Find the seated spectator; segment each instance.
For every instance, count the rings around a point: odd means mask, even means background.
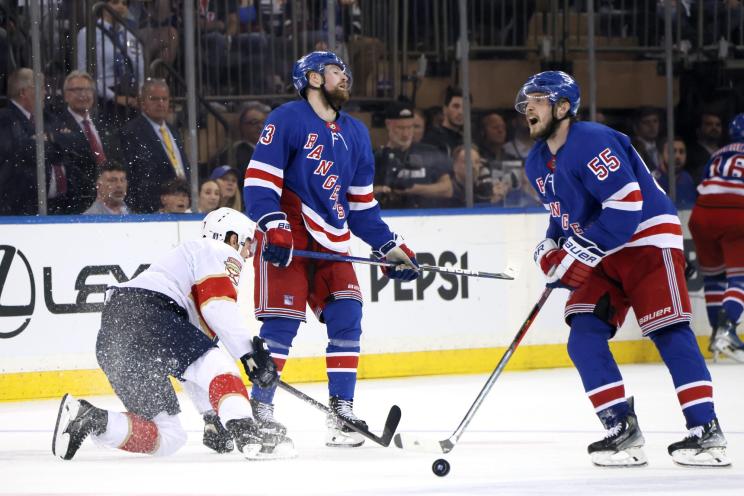
[[[34,118],[36,93],[34,83],[34,74],[31,69],[22,68],[11,73],[8,79],[8,91],[9,103],[0,113],[0,215],[36,215],[38,211],[36,151],[36,132]],[[55,214],[71,213],[72,189],[63,160],[62,147],[54,139],[55,122],[52,115],[44,114],[45,175],[46,179],[48,213]],[[40,74],[42,92],[41,99],[45,96],[44,75]]]
[[[197,208],[197,212],[202,213],[207,213],[219,208],[221,198],[220,187],[216,180],[209,179],[202,182],[199,189],[199,194]]]
[[[481,156],[477,148],[473,147],[471,151],[473,178],[473,204],[501,204],[507,192],[506,185],[501,181],[493,181],[487,167],[483,166]],[[467,176],[466,157],[466,150],[464,146],[459,146],[453,152],[453,195],[450,203],[451,207],[466,207],[466,180]]]
[[[239,174],[238,170],[228,165],[223,165],[213,170],[209,178],[216,181],[219,185],[221,194],[220,207],[229,207],[242,212],[243,210],[243,204],[239,186]]]
[[[658,168],[661,161],[661,145],[660,136],[661,120],[659,108],[645,106],[637,109],[633,118],[633,133],[632,144],[650,170]]]
[[[137,2],[138,12],[137,18],[139,26],[138,32],[145,44],[146,60],[152,61],[156,59],[160,59],[167,63],[172,65],[175,61],[178,54],[179,42],[178,32],[175,27],[178,21],[176,13],[173,8],[173,3],[169,0],[147,0]],[[133,5],[130,5],[130,13]]]
[[[414,113],[413,120],[413,143],[420,143],[422,140],[426,132],[426,118],[425,114],[423,110],[416,107],[413,112]]]
[[[462,134],[464,122],[463,103],[463,94],[460,88],[447,87],[445,95],[444,104],[442,108],[443,116],[443,120],[441,126],[434,125],[427,130],[422,142],[436,147],[452,159],[452,151],[463,143],[463,138]]]
[[[177,130],[167,122],[170,112],[170,94],[168,84],[163,79],[147,79],[143,85],[140,99],[142,114],[128,122],[120,131],[120,148],[121,160],[129,170],[130,192],[130,203],[135,212],[150,213],[157,211],[160,207],[160,185],[171,179],[178,178],[187,179],[189,175],[189,165],[181,137]]]
[[[63,87],[64,100],[68,107],[58,117],[55,130],[55,140],[62,145],[64,151],[63,160],[71,182],[74,186],[72,212],[82,213],[96,198],[96,187],[97,167],[105,163],[107,159],[100,130],[103,124],[91,115],[95,100],[94,81],[88,73],[73,70],[65,79]]]
[[[502,115],[495,111],[490,111],[481,118],[480,124],[478,145],[483,158],[488,164],[491,171],[500,169],[500,162],[504,160],[514,160],[519,158],[507,152],[504,148],[507,141],[507,128],[506,123]]]
[[[678,208],[691,208],[695,203],[697,196],[696,184],[691,176],[685,169],[687,157],[686,145],[681,138],[676,137],[673,144],[674,148],[675,180],[676,199],[675,203]],[[667,147],[664,146],[662,154],[663,159],[658,169],[653,171],[652,174],[660,186],[669,194],[669,159]]]
[[[102,18],[97,21],[95,30],[96,84],[97,93],[102,102],[105,119],[117,128],[136,114],[138,89],[144,81],[145,64],[143,48],[131,30],[117,22],[107,9],[103,9]],[[83,27],[77,34],[77,69],[84,72],[87,68],[87,28]],[[128,14],[127,0],[106,0],[106,5],[122,18],[127,18]]]
[[[530,136],[529,127],[526,119],[524,115],[515,112],[511,120],[513,132],[513,139],[509,140],[503,147],[505,153],[524,161],[535,141]]]
[[[413,143],[413,125],[414,117],[413,108],[408,104],[395,102],[387,109],[385,123],[388,134],[388,141],[386,145],[375,152],[375,170],[374,191],[375,195],[384,208],[430,208],[446,206],[448,199],[452,197],[451,166],[448,158],[435,147],[421,143]]]
[[[121,164],[114,162],[107,162],[98,168],[98,176],[96,180],[96,199],[88,209],[83,212],[84,215],[126,215],[130,213],[129,208],[125,202],[127,194],[128,185],[126,169]]]
[[[164,182],[160,189],[160,205],[159,213],[185,213],[189,210],[190,204],[190,195],[188,182],[181,178],[175,178]]]
[[[263,130],[265,120],[271,110],[269,106],[257,101],[248,101],[243,105],[238,119],[239,139],[234,142],[229,150],[220,155],[218,163],[227,164],[238,170],[239,177],[243,178],[247,167],[252,157],[257,142]]]
[[[690,144],[688,148],[686,169],[692,177],[695,184],[700,184],[705,173],[705,167],[711,155],[722,146],[722,139],[723,128],[721,118],[717,115],[711,112],[703,112],[700,117],[699,123],[696,132],[696,142]]]

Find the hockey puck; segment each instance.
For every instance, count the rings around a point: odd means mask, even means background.
[[[451,468],[450,464],[447,460],[443,459],[438,459],[434,461],[432,466],[432,470],[434,474],[440,477],[444,477],[449,473]]]

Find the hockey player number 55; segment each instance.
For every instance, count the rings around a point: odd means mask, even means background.
[[[588,162],[587,166],[597,177],[601,181],[605,180],[608,176],[610,172],[616,171],[620,166],[620,162],[617,157],[613,156],[610,149],[606,147],[599,155]]]

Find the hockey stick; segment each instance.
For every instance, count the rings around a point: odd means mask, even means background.
[[[413,434],[396,434],[394,440],[395,445],[399,448],[419,451],[449,453],[455,446],[499,376],[531,326],[553,289],[546,287],[537,303],[535,304],[510,345],[504,353],[496,367],[457,428],[449,438],[439,441],[430,439],[420,438]]]
[[[359,263],[378,266],[393,267],[399,265],[392,262],[387,262],[374,259],[337,254],[300,250],[292,250],[295,256],[324,260],[340,262],[344,262]],[[504,273],[497,273],[474,271],[452,267],[445,267],[422,264],[418,266],[422,270],[444,273],[448,273],[470,277],[476,277],[509,280],[514,280],[515,269],[508,266]]]
[[[384,447],[388,447],[390,444],[401,418],[401,410],[397,405],[393,405],[388,414],[383,430],[382,436],[378,436],[374,434],[367,429],[362,429],[338,416],[336,417],[340,420],[347,426],[363,436]],[[328,414],[335,414],[328,406],[314,399],[290,385],[280,380],[278,386],[301,400]]]

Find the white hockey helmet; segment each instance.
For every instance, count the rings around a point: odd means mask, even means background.
[[[230,232],[237,234],[239,246],[242,248],[246,241],[250,242],[253,238],[255,233],[256,223],[252,221],[244,214],[234,209],[227,207],[221,207],[207,214],[202,223],[202,227],[201,231],[202,237],[209,238],[224,242]]]

